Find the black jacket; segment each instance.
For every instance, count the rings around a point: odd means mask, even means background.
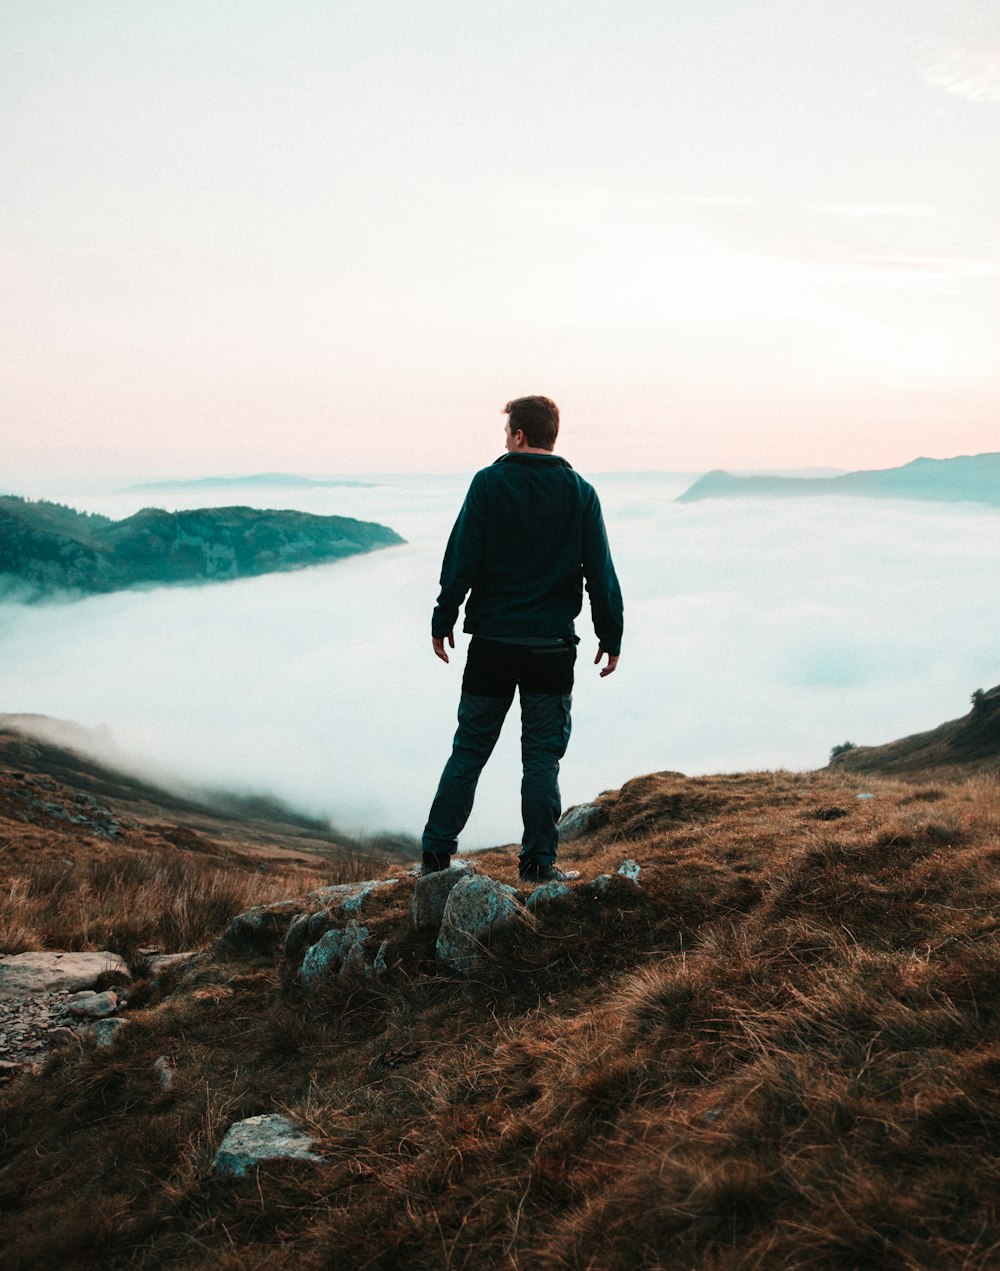
[[[604,652],[619,655],[623,626],[622,600],[596,492],[561,456],[511,451],[475,475],[449,539],[441,572],[441,590],[432,619],[432,636],[440,639],[453,630],[462,602],[470,591],[463,628],[471,634],[487,637],[574,637],[574,619],[582,609],[583,585],[586,581],[595,631]]]

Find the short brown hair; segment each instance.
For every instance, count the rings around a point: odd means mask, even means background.
[[[508,401],[503,411],[509,418],[511,431],[523,430],[528,446],[550,450],[553,449],[559,430],[559,409],[552,400],[543,396],[527,396]]]

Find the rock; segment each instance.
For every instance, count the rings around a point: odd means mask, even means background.
[[[228,1177],[242,1177],[251,1169],[263,1161],[281,1159],[305,1160],[319,1162],[327,1159],[313,1151],[314,1141],[306,1132],[279,1113],[252,1117],[231,1126],[215,1155],[214,1164],[219,1174]]]
[[[570,894],[572,890],[566,882],[558,880],[551,880],[535,888],[527,898],[526,905],[528,909],[534,909],[537,905],[555,900]]]
[[[204,954],[199,951],[186,951],[171,953],[159,953],[147,958],[146,969],[150,979],[154,981],[164,974],[177,967],[185,965],[197,959],[204,958]]]
[[[102,993],[95,993],[91,991],[75,995],[69,1002],[69,1011],[76,1016],[94,1019],[103,1018],[114,1013],[118,1006],[118,997],[114,991],[109,990]]]
[[[99,1020],[92,1024],[88,1025],[85,1031],[89,1035],[94,1037],[99,1048],[109,1048],[113,1043],[114,1039],[122,1029],[126,1028],[126,1021],[118,1017]]]
[[[70,991],[92,987],[102,975],[113,972],[126,979],[130,978],[126,963],[118,955],[108,951],[94,952],[64,952],[38,951],[0,957],[0,999],[21,998],[37,993],[55,990]]]
[[[63,1026],[58,1026],[47,1030],[46,1039],[50,1046],[57,1047],[68,1045],[78,1040],[78,1035],[71,1028]]]
[[[414,887],[412,905],[412,921],[415,930],[438,929],[441,924],[449,894],[462,878],[474,873],[473,867],[469,864],[464,864],[419,877]]]
[[[592,891],[595,895],[601,895],[605,893],[610,885],[612,880],[612,875],[604,873],[596,876],[588,886],[588,890]]]
[[[453,887],[448,896],[436,946],[437,955],[440,961],[464,974],[475,967],[494,929],[513,920],[519,913],[516,889],[484,875],[466,875]]]
[[[616,873],[621,876],[638,885],[640,873],[640,867],[637,862],[631,859],[626,859],[619,867]]]
[[[153,1067],[162,1088],[165,1092],[169,1092],[173,1087],[176,1069],[176,1062],[170,1056],[160,1055],[154,1062]]]
[[[386,973],[387,969],[387,965],[386,956],[388,948],[388,940],[383,940],[380,945],[373,962],[372,969],[376,977],[380,977]]]
[[[322,911],[308,915],[307,927],[308,945],[315,944],[334,925],[328,911]]]
[[[289,900],[254,907],[234,917],[221,938],[221,943],[239,952],[271,952],[283,941],[289,926],[302,907],[300,901]]]
[[[334,974],[349,975],[353,973],[372,975],[372,968],[367,962],[362,946],[369,933],[368,929],[360,926],[355,919],[349,919],[345,930],[333,929],[326,932],[317,943],[308,948],[299,971],[300,978],[306,987],[314,989],[324,980]]]
[[[292,921],[286,933],[283,944],[283,952],[286,959],[295,964],[299,962],[305,950],[311,942],[309,938],[309,925],[312,915],[305,913],[300,913]]]
[[[346,912],[351,913],[359,912],[365,900],[376,891],[396,885],[400,880],[393,878],[385,880],[369,880],[361,882],[330,885],[309,893],[309,898],[319,900],[322,904],[331,906],[337,904]]]
[[[557,827],[559,841],[563,842],[582,837],[604,826],[608,820],[608,814],[603,805],[596,803],[588,803],[570,807],[561,817]]]

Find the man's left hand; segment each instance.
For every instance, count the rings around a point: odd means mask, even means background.
[[[605,653],[604,648],[599,648],[593,664],[597,665],[605,655],[608,660],[607,665],[600,670],[600,677],[603,678],[613,673],[617,666],[620,655]]]
[[[453,650],[455,646],[453,630],[444,637],[440,638],[432,637],[432,644],[435,655],[447,664],[450,660],[445,647],[446,640]]]

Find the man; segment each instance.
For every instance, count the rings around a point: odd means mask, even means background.
[[[608,658],[599,675],[610,675],[618,664],[623,624],[622,599],[595,490],[553,451],[559,427],[559,408],[547,397],[529,396],[507,403],[506,453],[474,477],[447,545],[441,573],[441,589],[432,620],[432,642],[435,655],[448,664],[447,645],[454,649],[454,625],[467,594],[464,629],[472,636],[464,675],[453,750],[442,775],[422,838],[422,873],[447,869],[471,810],[479,776],[496,743],[516,687],[520,690],[522,726],[522,816],[524,829],[519,864],[521,879],[543,881],[566,877],[555,865],[561,807],[557,773],[570,736],[570,707],[577,639],[573,619],[580,613],[585,579],[599,645],[595,665]]]

